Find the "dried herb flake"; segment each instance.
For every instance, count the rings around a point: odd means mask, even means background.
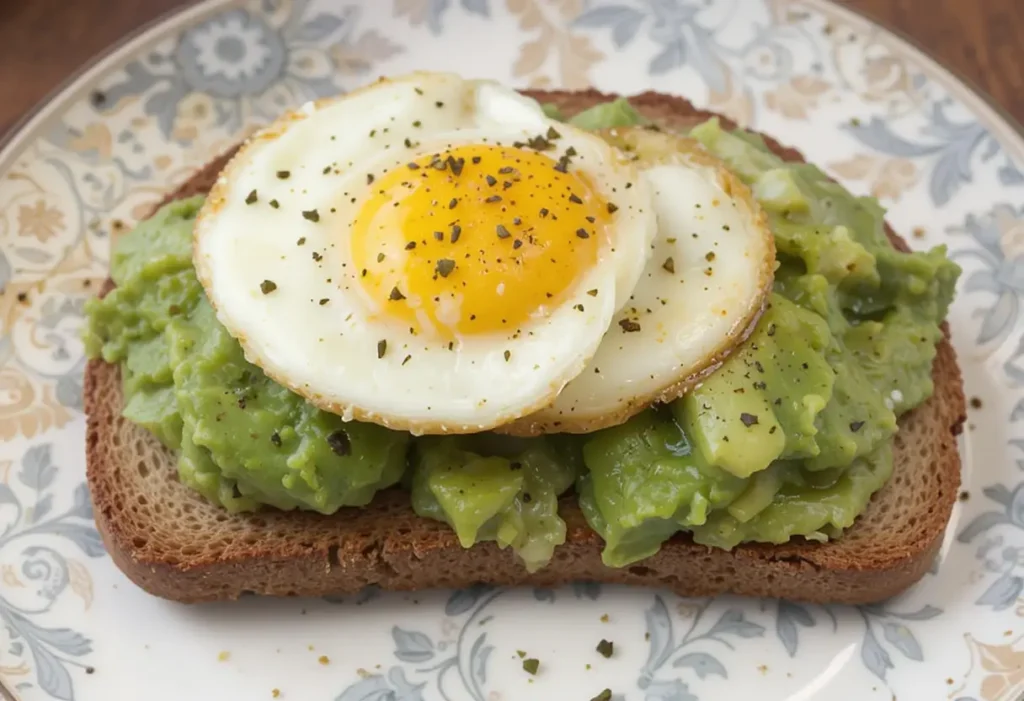
[[[335,454],[339,456],[346,456],[351,454],[351,441],[345,430],[338,429],[327,436],[326,440],[328,445]]]
[[[439,259],[436,264],[435,272],[443,278],[447,278],[450,273],[455,269],[455,261],[451,259]]]

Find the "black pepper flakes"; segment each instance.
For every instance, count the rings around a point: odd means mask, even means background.
[[[414,162],[409,162],[406,167],[410,170],[417,170],[421,167],[416,163]]]
[[[612,691],[608,688],[606,688],[590,699],[590,701],[611,701],[612,697]]]
[[[540,663],[538,659],[534,658],[529,658],[524,660],[522,664],[524,671],[532,675],[536,675],[538,672]]]
[[[546,138],[550,140],[556,140],[561,138],[561,134],[553,127],[549,127],[546,133]]]
[[[855,433],[859,431],[863,427],[865,423],[864,421],[855,421],[850,423],[849,427],[850,431]]]
[[[256,203],[258,200],[257,190],[253,189],[247,196],[245,199],[245,204],[250,205]]]
[[[457,224],[453,224],[451,228],[450,242],[454,244],[458,241],[461,235],[461,227]]]
[[[608,202],[610,203],[607,203],[607,212],[610,214],[614,214],[620,208],[612,202]]]
[[[499,239],[505,239],[510,237],[511,235],[507,228],[501,224],[496,225],[496,232]]]
[[[260,283],[260,288],[261,292],[265,295],[275,291],[277,287],[276,283],[270,280],[265,280]]]
[[[377,344],[377,358],[379,359],[383,358],[386,352],[387,348],[387,340],[380,340]]]
[[[369,185],[373,183],[375,179],[375,176],[371,173],[367,173],[366,177],[366,181],[367,185]]]
[[[584,228],[580,228],[575,231],[577,237],[581,239],[589,239],[590,235]]]
[[[338,429],[327,436],[326,440],[328,445],[335,454],[339,456],[347,456],[351,454],[351,441],[345,430]]]
[[[414,241],[408,241],[405,246],[405,250],[412,250],[416,248],[416,242]]]
[[[575,204],[581,204],[583,203],[582,199],[578,197],[575,193],[571,193],[569,197],[569,201]]]
[[[301,246],[305,244],[306,240],[306,237],[299,237],[301,238],[297,239],[296,244],[297,246]]]
[[[389,301],[399,301],[405,299],[405,297],[398,288],[396,285],[392,289],[389,295]]]
[[[740,419],[743,424],[748,428],[759,423],[759,420],[757,416],[743,411],[740,415]]]
[[[307,220],[315,223],[320,221],[320,217],[318,212],[316,209],[302,211],[302,217]]]
[[[485,180],[488,186],[493,186],[497,184],[497,179],[493,176],[489,174],[485,176]]]
[[[505,362],[506,361],[507,362],[510,360],[511,354],[510,350],[505,350],[503,354]]]
[[[270,440],[273,445],[277,447],[281,447],[282,443],[282,439],[277,431],[274,431],[271,435]]]
[[[666,271],[673,274],[675,273],[674,259],[671,256],[666,258],[666,259],[662,265],[662,268]]]
[[[543,218],[548,216],[549,212],[550,211],[546,208],[541,208],[539,211],[540,216]]]
[[[269,205],[274,209],[278,209],[280,205],[279,204],[278,200],[274,199],[273,199],[269,201]]]
[[[613,655],[614,647],[614,643],[603,638],[596,647],[596,651],[604,657],[609,658]]]
[[[448,208],[450,209],[454,209],[458,204],[458,199],[456,198],[452,198],[449,203]]]
[[[318,303],[321,307],[329,303],[329,298],[321,298]]]
[[[594,288],[587,291],[588,296],[596,297],[598,294],[598,289]]]
[[[623,319],[618,322],[624,333],[640,332],[641,328],[640,324],[632,320],[628,319]]]

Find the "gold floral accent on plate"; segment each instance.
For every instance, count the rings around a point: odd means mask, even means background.
[[[422,25],[427,19],[431,4],[430,0],[395,0],[393,8],[393,16],[396,18],[406,18],[410,25],[414,27]]]
[[[2,582],[5,587],[16,588],[24,588],[25,584],[19,578],[13,565],[9,564],[3,564],[0,568],[0,582]]]
[[[94,590],[92,578],[86,566],[81,561],[73,559],[68,559],[67,562],[70,588],[83,602],[85,610],[89,609],[93,600]]]
[[[747,127],[752,123],[754,110],[752,95],[749,90],[744,88],[741,81],[735,78],[731,70],[723,64],[722,68],[726,76],[725,88],[721,93],[710,89],[708,99],[708,109],[726,116],[741,127]]]
[[[764,101],[767,108],[793,120],[807,120],[810,116],[812,111],[818,107],[821,99],[831,91],[832,87],[828,82],[818,76],[810,75],[798,75],[773,90],[766,91],[764,95]]]
[[[370,70],[375,63],[391,58],[402,51],[401,47],[374,30],[370,30],[365,32],[353,41],[335,45],[328,51],[336,64],[339,72],[346,75],[362,74]]]
[[[964,676],[966,680],[972,679],[976,673],[976,666],[983,672],[978,690],[981,701],[1018,701],[1024,693],[1024,635],[1003,644],[981,642],[968,632],[964,637],[971,656],[971,665]],[[949,698],[959,696],[967,685],[966,682],[950,693]]]
[[[912,76],[912,58],[887,41],[876,31],[864,33],[835,14],[825,27],[835,67],[844,87],[854,92],[866,102],[885,104],[891,117],[903,114],[918,106],[925,97],[924,92],[915,86]]]
[[[531,87],[542,88],[557,86],[569,89],[581,89],[590,86],[589,72],[596,63],[604,58],[604,54],[593,46],[589,37],[572,33],[565,28],[571,20],[582,12],[584,3],[580,0],[507,0],[507,6],[510,12],[517,17],[520,29],[526,32],[536,32],[533,39],[520,44],[518,57],[512,67],[513,77],[527,79]],[[545,71],[545,67],[553,55],[554,71]]]
[[[20,236],[37,239],[41,242],[45,242],[65,229],[64,214],[59,209],[49,204],[44,199],[39,199],[32,204],[19,206],[17,214],[17,231]]]
[[[1012,261],[1024,255],[1024,216],[1020,216],[1015,213],[1012,207],[995,207],[992,212],[993,220],[999,235],[1000,247],[1006,259]]]
[[[55,396],[55,387],[50,383],[42,380],[34,381],[33,377],[10,365],[0,368],[0,440],[10,440],[19,435],[30,438],[48,429],[62,427],[73,418],[72,412],[61,404]]]
[[[917,166],[909,159],[888,157],[869,154],[858,154],[847,160],[828,163],[828,168],[846,180],[866,183],[872,196],[881,199],[898,200],[902,194],[917,183],[920,176]]]
[[[85,153],[94,152],[104,161],[111,157],[113,145],[113,139],[108,125],[100,122],[93,122],[86,125],[79,136],[72,138],[69,143],[70,147],[78,153]]]

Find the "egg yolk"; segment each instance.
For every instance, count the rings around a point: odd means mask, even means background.
[[[603,199],[582,173],[566,166],[565,152],[549,151],[553,156],[522,146],[468,145],[425,156],[368,179],[370,191],[351,226],[351,260],[364,292],[380,310],[416,330],[447,338],[506,331],[513,333],[531,318],[541,317],[558,304],[598,259],[599,249],[608,243],[613,206]]]

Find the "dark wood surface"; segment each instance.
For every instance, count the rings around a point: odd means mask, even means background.
[[[185,3],[181,0],[0,0],[0,85],[4,86],[0,107],[0,135],[6,132],[19,118],[83,63],[141,24]],[[1024,119],[1024,0],[839,0],[907,36],[989,95],[1019,122]],[[364,0],[382,3],[389,0]]]

